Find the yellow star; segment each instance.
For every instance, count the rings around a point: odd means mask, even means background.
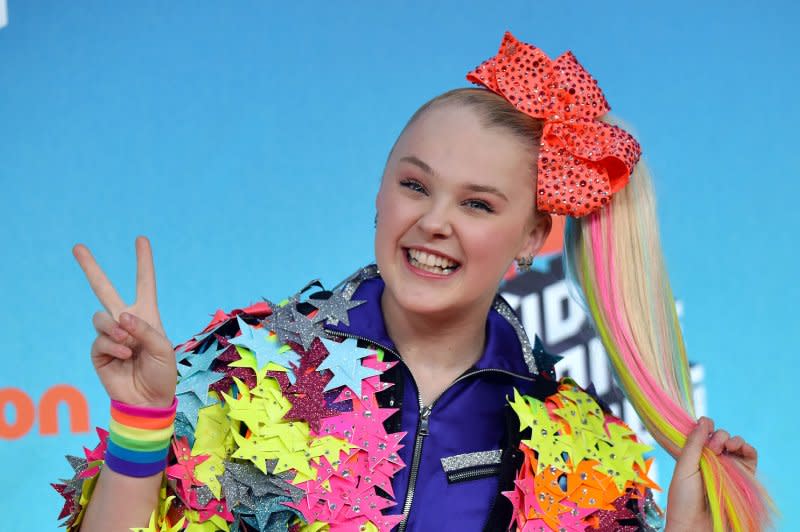
[[[331,436],[324,436],[311,441],[309,451],[313,459],[319,464],[321,456],[325,456],[330,463],[335,466],[339,462],[340,452],[348,453],[356,446],[344,440]]]

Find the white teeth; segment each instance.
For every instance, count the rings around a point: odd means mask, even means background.
[[[455,271],[458,266],[458,264],[446,258],[421,251],[408,248],[408,256],[413,265],[424,270],[439,274],[449,274]]]

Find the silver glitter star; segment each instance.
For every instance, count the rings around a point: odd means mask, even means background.
[[[204,485],[194,489],[197,500],[200,505],[204,507],[214,498],[213,494],[208,486]]]
[[[315,323],[326,321],[332,325],[337,325],[340,320],[346,325],[350,326],[348,315],[349,310],[367,302],[362,300],[357,300],[353,301],[344,298],[341,292],[333,292],[328,299],[322,300],[309,299],[308,303],[316,307],[319,311],[313,319]]]
[[[293,341],[299,343],[307,350],[315,338],[321,335],[323,331],[321,326],[315,323],[293,307],[292,306],[290,318],[284,311],[277,314],[271,324],[279,338],[282,342]]]

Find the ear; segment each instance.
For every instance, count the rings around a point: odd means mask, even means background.
[[[534,215],[534,219],[531,223],[531,227],[527,233],[522,247],[517,255],[517,258],[528,257],[532,257],[536,256],[545,243],[552,229],[552,218],[549,213],[537,211]]]

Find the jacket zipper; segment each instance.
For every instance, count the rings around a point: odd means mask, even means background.
[[[462,471],[458,471],[448,474],[448,481],[452,483],[467,480],[495,475],[499,473],[500,469],[500,464],[492,464],[494,465],[481,466],[468,470]]]
[[[409,477],[409,482],[402,514],[403,518],[396,532],[405,532],[408,518],[413,501],[424,439],[429,433],[429,419],[438,397],[427,406],[422,403],[418,388],[414,382],[417,391],[420,417],[418,422]],[[469,377],[484,373],[498,373],[512,376],[532,382],[536,380],[535,378],[500,369],[485,368],[472,371],[461,375],[443,390],[439,397],[457,383]],[[374,345],[396,356],[399,361],[405,365],[398,352],[368,338],[338,331],[325,329],[327,333],[345,338],[357,339]]]

